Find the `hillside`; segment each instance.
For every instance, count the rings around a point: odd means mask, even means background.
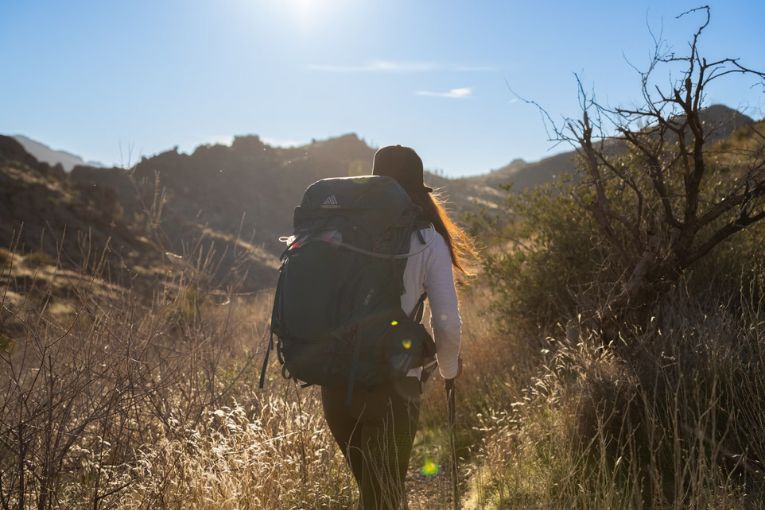
[[[327,177],[370,174],[374,150],[354,133],[293,148],[280,148],[267,145],[257,136],[237,136],[231,145],[202,145],[189,155],[172,150],[142,160],[130,170],[75,167],[70,176],[72,183],[80,188],[113,190],[127,218],[135,222],[145,222],[152,207],[161,209],[158,231],[167,244],[177,250],[193,233],[211,229],[222,234],[241,238],[273,255],[278,255],[283,247],[277,239],[291,231],[293,209],[299,202],[306,187],[317,180]],[[459,180],[451,180],[428,173],[425,180],[435,187],[444,189],[453,208],[459,213],[474,209],[485,201],[478,186]],[[502,197],[498,191],[490,190],[484,195]]]
[[[74,166],[80,165],[99,166],[103,166],[95,162],[90,161],[86,162],[79,156],[66,151],[53,149],[46,145],[23,135],[14,135],[13,138],[21,144],[28,153],[35,157],[38,161],[47,163],[53,166],[60,164],[65,171],[71,171]]]
[[[0,247],[11,250],[21,256],[32,257],[38,265],[77,270],[100,274],[107,280],[129,288],[136,288],[150,294],[169,265],[165,251],[174,251],[174,247],[165,244],[152,223],[139,214],[130,214],[134,204],[124,200],[124,190],[73,179],[59,167],[39,162],[11,137],[0,136]],[[273,257],[256,247],[213,229],[196,229],[182,223],[176,234],[187,236],[185,249],[203,249],[215,252],[215,286],[227,285],[243,278],[252,286],[274,272],[275,262]],[[34,285],[33,277],[18,278],[16,273],[9,281],[14,290],[23,292]],[[89,169],[94,172],[104,172],[104,176],[121,175],[118,169]],[[236,264],[245,268],[238,272],[233,270]]]
[[[153,268],[161,258],[148,241],[134,234],[121,219],[121,208],[114,193],[104,189],[101,193],[83,193],[72,185],[60,166],[53,166],[39,162],[24,150],[20,144],[11,137],[0,136],[0,216],[4,220],[0,224],[0,241],[3,247],[13,247],[21,253],[41,252],[55,260],[58,256],[64,266],[80,266],[83,250],[90,250],[95,254],[105,250],[112,263],[112,269],[118,272],[128,266],[142,265]]]
[[[465,179],[466,182],[479,188],[483,186],[496,189],[502,185],[512,183],[512,190],[518,192],[535,187],[560,175],[573,174],[575,170],[575,151],[567,151],[533,162],[526,162],[522,160],[514,160],[509,164],[486,174]],[[711,143],[727,137],[736,129],[744,125],[754,123],[753,119],[735,110],[722,105],[712,105],[704,110],[704,123],[708,124],[707,139]],[[619,143],[614,150],[619,150]]]
[[[246,291],[272,286],[282,246],[277,239],[291,231],[292,212],[306,187],[316,180],[333,176],[356,175],[370,173],[374,149],[353,133],[292,148],[271,147],[255,135],[236,137],[231,145],[201,145],[190,155],[171,150],[143,159],[130,170],[77,165],[68,174],[59,167],[40,162],[12,138],[3,137],[0,149],[0,177],[4,194],[0,211],[4,220],[0,230],[1,246],[12,246],[14,233],[21,230],[19,248],[24,252],[42,251],[54,257],[61,248],[63,265],[76,266],[81,256],[83,235],[97,249],[106,249],[112,273],[124,284],[144,280],[167,262],[164,251],[205,261],[213,276],[212,287],[236,285]],[[523,191],[575,170],[573,152],[565,152],[531,163],[516,159],[505,167],[477,177],[450,179],[427,173],[426,182],[446,192],[451,209],[459,216],[485,208],[493,211],[504,203],[506,192],[502,186],[512,184],[512,191]],[[727,137],[736,127],[753,122],[749,117],[720,105],[706,109],[712,140]],[[68,232],[62,241],[57,238],[64,229]]]
[[[300,199],[303,190],[314,181],[327,176],[369,172],[372,150],[353,134],[300,148],[290,149],[274,148],[265,144],[256,136],[238,136],[231,145],[202,145],[191,154],[169,151],[142,160],[130,170],[75,167],[70,178],[77,186],[114,190],[126,216],[143,222],[153,206],[161,208],[158,225],[161,236],[173,247],[188,238],[189,232],[210,229],[264,246],[271,253],[279,253],[277,237],[290,231],[292,209]]]

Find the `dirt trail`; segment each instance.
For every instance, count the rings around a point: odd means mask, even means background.
[[[447,470],[442,470],[437,474],[433,476],[425,476],[420,473],[419,469],[414,468],[410,468],[407,478],[407,489],[409,504],[409,510],[426,510],[447,509],[451,508],[451,482],[449,474]]]

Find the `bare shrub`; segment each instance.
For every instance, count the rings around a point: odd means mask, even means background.
[[[158,285],[152,301],[106,283],[93,274],[83,273],[78,280],[64,273],[73,286],[62,294],[55,271],[35,282],[35,296],[26,295],[15,301],[3,299],[1,324],[14,324],[0,352],[0,507],[5,508],[297,508],[309,503],[325,508],[348,506],[353,495],[345,468],[329,434],[321,426],[313,393],[297,394],[293,384],[275,382],[268,395],[257,394],[255,359],[262,353],[270,304],[269,293],[239,298],[205,285],[203,264],[183,262]],[[207,261],[207,257],[184,257],[183,260]],[[98,268],[100,264],[86,264],[82,271]],[[8,273],[10,286],[17,275]],[[57,307],[69,313],[51,313]]]
[[[740,140],[721,140],[720,132],[741,123],[741,114],[721,113],[706,104],[707,96],[721,80],[734,78],[761,86],[765,85],[765,73],[744,66],[736,57],[709,58],[701,53],[701,39],[710,22],[710,7],[702,6],[678,15],[701,17],[684,53],[668,49],[666,42],[652,34],[654,43],[646,69],[635,68],[641,93],[635,105],[611,107],[602,103],[577,80],[581,118],[565,118],[558,124],[540,107],[554,142],[571,144],[577,153],[579,186],[569,191],[580,213],[589,216],[598,234],[597,241],[606,253],[604,278],[592,282],[600,291],[593,310],[580,310],[587,322],[602,332],[606,342],[615,339],[624,322],[641,328],[654,301],[670,290],[685,272],[721,244],[765,218],[765,135],[762,124],[749,124],[736,135]]]

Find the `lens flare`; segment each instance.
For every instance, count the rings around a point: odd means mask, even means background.
[[[431,460],[426,460],[422,467],[420,471],[423,476],[429,477],[436,476],[440,471],[440,465]]]
[[[401,343],[404,349],[410,349],[412,345],[412,341],[407,339],[401,341]]]
[[[398,321],[394,320],[390,322],[391,326],[397,326],[399,324]]]

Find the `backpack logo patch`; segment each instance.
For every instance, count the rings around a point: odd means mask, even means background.
[[[328,196],[321,205],[320,207],[323,208],[338,208],[339,206],[338,202],[334,194],[329,196]]]

